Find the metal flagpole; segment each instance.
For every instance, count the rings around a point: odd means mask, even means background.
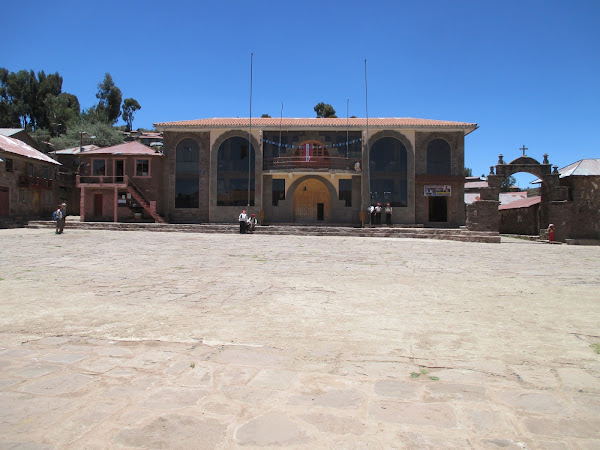
[[[281,106],[280,123],[279,143],[278,152],[278,156],[280,155],[282,143],[282,123],[283,105],[283,101]]]
[[[252,146],[251,144],[252,122],[252,78],[253,72],[252,74],[253,64],[253,53],[251,53],[250,82],[250,107],[249,124],[248,147],[248,199],[247,206],[250,207],[250,187],[251,179],[250,181],[251,175],[251,150]]]
[[[369,127],[368,104],[368,94],[367,71],[367,60],[365,58],[365,96],[366,118],[366,141],[365,145],[366,153],[366,166],[362,169],[366,171],[366,180],[368,192],[369,202],[370,207],[372,202],[371,196],[370,185],[370,164],[369,141]],[[369,222],[371,226],[371,218],[372,214],[369,214]]]
[[[346,156],[348,160],[349,156],[349,99],[347,99],[347,137],[346,144],[347,150],[347,154]]]

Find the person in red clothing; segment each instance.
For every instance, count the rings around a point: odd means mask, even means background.
[[[555,228],[554,224],[549,224],[548,229],[548,239],[550,243],[553,243],[554,241]]]

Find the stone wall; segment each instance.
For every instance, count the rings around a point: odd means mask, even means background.
[[[499,227],[500,233],[508,234],[531,235],[538,235],[540,227],[539,222],[539,205],[532,205],[532,206],[525,208],[504,209],[499,211],[500,222]]]
[[[210,132],[179,132],[165,131],[163,135],[163,150],[166,160],[163,166],[163,175],[162,204],[164,208],[159,209],[159,213],[168,219],[168,221],[174,223],[200,223],[209,221],[209,191],[210,163]],[[199,163],[200,174],[199,185],[199,208],[175,208],[176,153],[177,144],[182,140],[187,138],[193,139],[198,145],[200,154]]]
[[[569,221],[569,227],[570,231],[569,238],[580,239],[600,239],[600,176],[569,176],[560,180],[562,186],[569,188],[569,198],[573,204]]]
[[[499,201],[489,200],[483,200],[467,205],[467,212],[466,225],[469,230],[474,231],[493,231],[497,232],[499,229],[499,213],[498,209],[499,205]]]

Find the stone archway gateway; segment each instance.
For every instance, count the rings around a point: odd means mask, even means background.
[[[308,223],[306,224],[329,222],[331,214],[331,204],[329,191],[323,182],[316,178],[309,178],[302,181],[295,190],[293,204],[293,214],[295,223]]]
[[[480,196],[481,200],[467,206],[467,214],[466,225],[469,230],[478,231],[499,231],[499,196],[502,184],[505,179],[516,173],[525,172],[539,177],[542,183],[539,228],[546,228],[549,223],[557,222],[562,213],[565,202],[568,198],[568,187],[560,187],[558,166],[551,166],[548,159],[548,154],[544,154],[542,163],[528,156],[524,155],[506,164],[503,159],[503,155],[499,154],[498,165],[490,167],[490,173],[487,178],[488,187],[481,190]],[[527,148],[522,148],[524,154]]]

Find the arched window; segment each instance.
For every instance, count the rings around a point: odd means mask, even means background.
[[[175,203],[175,208],[199,208],[199,175],[200,171],[199,164],[199,148],[197,142],[190,138],[181,140],[176,148],[176,160]]]
[[[385,137],[376,141],[370,149],[370,158],[369,162],[370,174],[370,189],[371,201],[374,205],[378,202],[384,205],[389,202],[392,206],[407,207],[407,152],[403,143],[397,139],[390,137]]]
[[[451,175],[451,148],[447,141],[443,139],[434,139],[428,144],[427,151],[427,175]]]
[[[254,148],[250,147],[250,152],[248,152],[248,139],[240,137],[233,137],[224,141],[220,146],[218,150],[217,161],[217,206],[237,206],[254,205],[255,185],[255,161]],[[250,197],[248,200],[248,184],[250,180]],[[249,171],[249,161],[250,163],[250,174]]]

